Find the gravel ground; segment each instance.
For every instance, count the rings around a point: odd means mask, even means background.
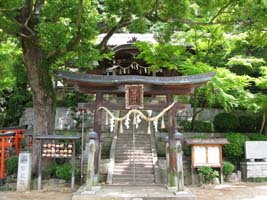
[[[212,185],[207,185],[199,187],[196,186],[188,188],[196,195],[198,200],[267,200],[267,183],[240,183],[238,184],[234,184]],[[70,191],[65,191],[61,192],[57,191],[52,192],[50,191],[43,191],[39,192],[35,190],[33,191],[20,193],[14,192],[0,192],[0,200],[71,200],[72,194]]]
[[[190,190],[196,195],[198,200],[267,200],[267,183],[239,183],[237,184],[225,184],[219,185],[213,186],[215,185],[208,186],[210,185],[198,187],[190,187]]]

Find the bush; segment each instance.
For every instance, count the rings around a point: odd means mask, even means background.
[[[55,177],[56,169],[56,164],[54,163],[50,163],[52,164],[49,164],[46,168],[42,170],[42,175],[44,178],[44,179],[48,178],[47,179],[54,177]]]
[[[257,134],[251,134],[247,136],[249,137],[249,139],[253,141],[267,141],[267,135]]]
[[[223,172],[225,176],[227,176],[234,171],[235,167],[234,166],[231,162],[227,161],[223,161]]]
[[[209,183],[211,183],[214,178],[219,177],[219,175],[218,171],[214,170],[210,167],[206,166],[202,166],[204,167],[198,168],[198,172],[201,180],[204,184]]]
[[[240,134],[241,133],[230,133],[225,135],[229,142],[229,144],[223,146],[223,153],[226,158],[232,162],[236,164],[244,157],[245,142],[249,140],[248,136]]]
[[[194,122],[194,127],[192,131],[195,132],[213,132],[212,129],[212,124],[211,122],[196,120]],[[180,123],[184,128],[185,131],[191,131],[191,122],[189,121],[181,121]]]
[[[257,124],[256,117],[252,116],[239,116],[239,121],[240,125],[238,131],[241,132],[246,133],[250,133],[250,132],[252,133],[256,132],[258,127],[257,128]]]
[[[66,180],[70,180],[71,179],[72,169],[71,163],[64,163],[66,164],[58,165],[56,167],[56,177],[62,179]],[[77,175],[77,171],[78,172],[76,168],[75,170],[75,175]]]
[[[14,174],[16,174],[18,169],[18,156],[13,156],[11,157],[6,159],[5,162],[5,166],[7,170],[9,175]]]
[[[234,115],[229,113],[219,113],[219,114],[215,116],[214,123],[213,121],[215,131],[222,132],[233,132],[237,130],[238,130],[239,126],[239,122],[238,118]]]

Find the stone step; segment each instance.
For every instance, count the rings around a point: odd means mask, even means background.
[[[151,162],[136,161],[135,164],[135,166],[149,167],[153,167],[153,163]],[[115,165],[120,166],[130,166],[134,165],[133,162],[126,161],[118,162],[118,160],[115,164]]]
[[[125,171],[121,170],[117,170],[112,174],[119,175],[133,175],[134,171],[134,170]],[[137,171],[135,170],[136,175],[138,176],[149,175],[153,175],[154,177],[154,172],[153,170],[147,171],[139,171],[141,170]]]
[[[142,156],[144,155],[136,156],[137,155],[133,156],[126,156],[122,155],[124,156],[118,156],[118,154],[115,158],[115,160],[131,160],[129,159],[133,160],[131,159],[140,160],[151,160],[152,162],[153,158],[150,156]]]
[[[117,161],[131,161],[129,160],[134,161],[132,160],[137,161],[138,161],[149,162],[147,161],[152,162],[153,160],[150,156],[150,158],[134,157],[116,157],[115,159],[115,163]]]
[[[148,156],[152,156],[152,152],[151,150],[149,151],[140,151],[136,152],[138,151],[132,152],[127,152],[126,150],[124,151],[116,151],[116,154],[115,156],[119,155],[118,156],[126,155],[125,156],[127,155],[128,156],[135,154],[133,155],[141,156],[139,155]]]
[[[134,167],[134,165],[133,164],[121,163],[116,163],[114,169],[123,170],[128,171],[126,170],[133,169]],[[144,169],[145,168],[149,169],[153,169],[153,165],[151,164],[144,164],[136,163],[135,165],[135,169],[139,171],[140,170]]]
[[[140,153],[125,152],[121,152],[117,151],[117,155],[116,153],[115,157],[126,157],[124,158],[129,157],[129,158],[131,157],[135,157],[137,158],[142,157],[147,158],[152,157],[152,151],[150,152],[142,152],[144,153],[140,152],[142,153],[138,152]]]
[[[134,182],[134,179],[131,177],[118,177],[114,176],[113,179],[113,183],[135,183],[133,182],[138,183],[154,183],[155,181],[155,179],[153,178],[142,178],[136,177]]]
[[[115,167],[120,167],[118,166],[122,167],[127,168],[125,167],[130,167],[134,165],[132,162],[116,162],[115,165]],[[135,165],[137,167],[147,167],[152,168],[153,166],[152,162],[147,163],[141,162],[136,162]]]
[[[138,154],[145,153],[152,153],[152,149],[150,148],[139,148],[131,149],[127,148],[129,149],[125,148],[116,148],[115,152],[118,153],[134,153],[132,152],[136,153],[140,153]]]
[[[117,140],[116,144],[133,144],[133,141],[131,140]],[[145,140],[146,139],[140,140],[142,139],[138,140],[135,140],[135,144],[151,144],[151,141]]]
[[[123,171],[117,170],[113,172],[113,175],[121,176],[126,175],[133,175],[134,171],[133,170],[129,171]],[[138,176],[149,175],[153,175],[154,177],[154,171],[149,171],[145,172],[139,171],[135,171],[136,176],[138,173]]]
[[[135,167],[136,170],[143,170],[145,171],[154,170],[154,169],[153,165],[148,165],[144,166],[143,164],[136,164]],[[133,169],[134,166],[132,165],[116,165],[115,163],[114,169],[123,170],[129,170]]]

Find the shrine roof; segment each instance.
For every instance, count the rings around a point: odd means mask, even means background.
[[[34,137],[36,138],[34,139],[41,140],[79,140],[80,138],[80,136],[75,136],[77,135],[73,136],[59,135],[38,135]]]
[[[225,144],[229,144],[228,140],[225,138],[214,138],[210,139],[187,139],[185,140],[187,144],[192,145],[208,145],[223,144],[221,145]]]
[[[70,82],[77,83],[102,85],[125,84],[143,84],[162,85],[166,85],[164,86],[171,85],[177,85],[196,84],[201,84],[206,82],[210,80],[216,74],[214,73],[215,72],[202,74],[186,76],[178,76],[164,77],[150,76],[128,75],[121,75],[123,76],[117,75],[105,75],[83,74],[74,72],[60,71],[55,71],[55,75],[58,77]]]
[[[151,42],[152,43],[157,43],[157,41],[155,39],[153,34],[148,34],[130,33],[116,33],[111,36],[111,37],[108,41],[108,46],[117,46],[132,43],[131,41],[134,39],[134,40],[139,41]],[[98,36],[96,43],[101,43],[99,42],[103,40],[102,39],[107,35],[104,33]]]

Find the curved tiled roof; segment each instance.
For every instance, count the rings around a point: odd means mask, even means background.
[[[208,73],[196,75],[184,76],[161,77],[153,76],[146,76],[130,75],[126,75],[120,76],[118,75],[114,76],[86,74],[77,73],[75,72],[59,71],[55,71],[55,75],[59,78],[61,78],[68,81],[75,82],[79,82],[91,84],[97,84],[101,85],[110,84],[141,84],[164,85],[172,85],[195,84],[199,84],[204,83],[210,80],[216,74],[214,73]]]

